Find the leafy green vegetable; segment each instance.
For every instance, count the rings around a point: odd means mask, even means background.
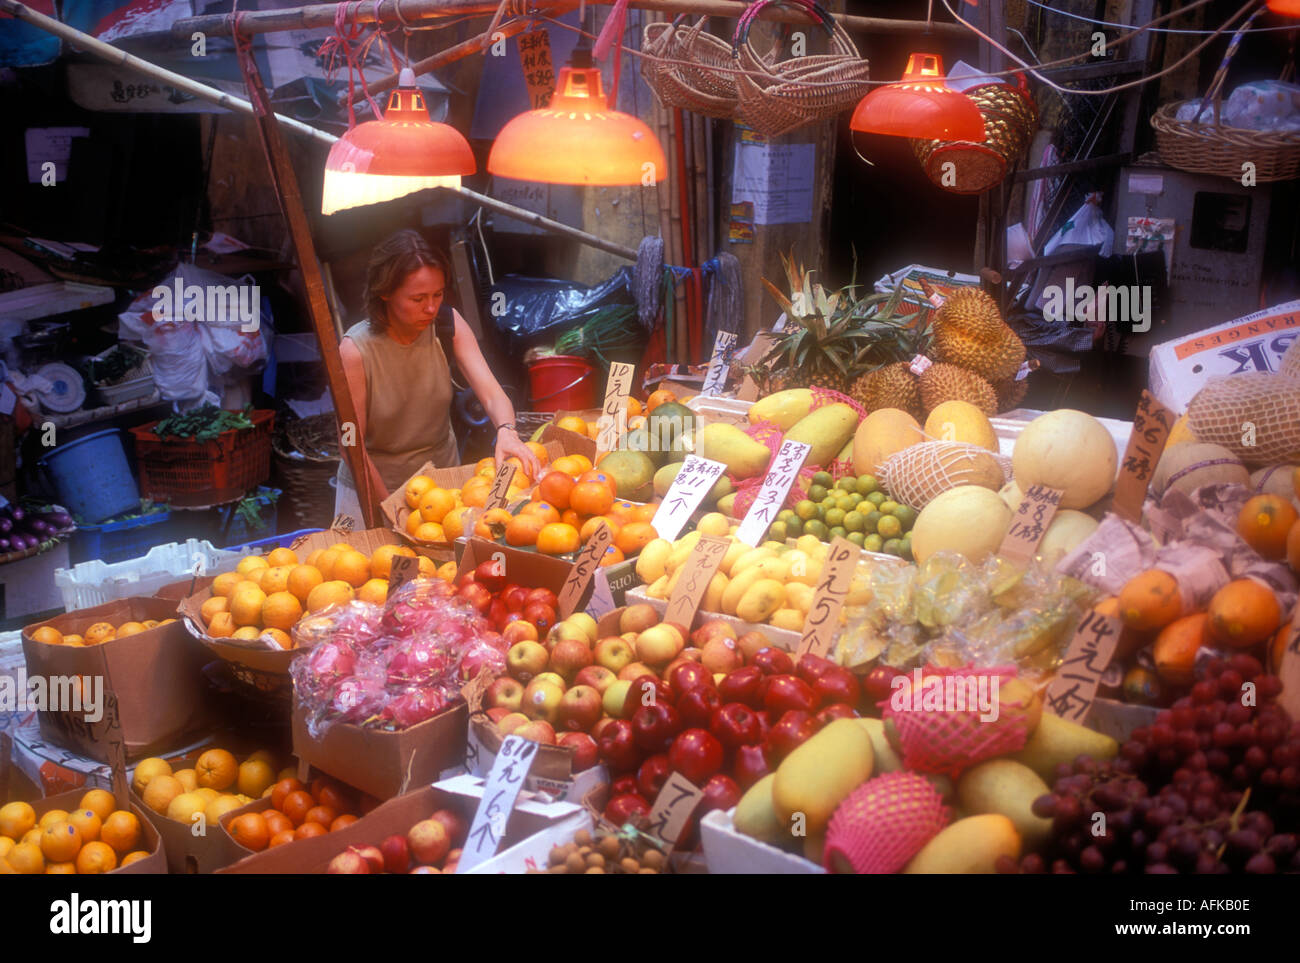
[[[209,404],[182,414],[173,415],[159,422],[153,429],[153,433],[161,438],[171,437],[188,438],[201,442],[214,440],[225,431],[252,429],[254,425],[249,416],[253,405],[248,405],[240,412],[234,412]]]

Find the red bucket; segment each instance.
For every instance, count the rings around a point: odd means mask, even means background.
[[[531,409],[540,412],[552,412],[560,410],[579,410],[595,407],[597,403],[597,389],[594,367],[582,358],[562,355],[540,359],[530,364],[529,369],[530,379]]]

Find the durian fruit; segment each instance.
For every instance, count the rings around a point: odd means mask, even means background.
[[[917,416],[921,410],[921,399],[917,378],[906,362],[897,362],[869,371],[854,382],[850,390],[850,395],[868,413],[883,408],[896,408]]]
[[[944,401],[955,400],[966,401],[976,406],[988,417],[997,413],[997,396],[989,382],[974,372],[958,365],[945,363],[934,363],[918,378],[922,407],[927,414]]]
[[[1018,407],[1025,396],[1028,388],[1028,378],[1017,380],[1013,378],[994,382],[993,387],[996,395],[999,412],[1011,411]]]
[[[955,291],[938,311],[934,322],[932,354],[935,360],[963,366],[992,382],[1013,378],[1026,357],[1025,347],[1013,330],[1004,323],[994,299],[978,288],[966,287]]]

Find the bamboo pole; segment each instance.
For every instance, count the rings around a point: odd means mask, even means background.
[[[410,22],[441,17],[494,14],[501,4],[495,0],[378,0],[378,2],[348,4],[346,22],[362,24]],[[322,3],[287,9],[266,11],[248,10],[241,19],[241,31],[247,34],[265,33],[334,26],[338,12],[338,3]],[[836,15],[835,19],[851,32],[890,35],[909,35],[921,33],[951,39],[971,37],[961,24],[845,15]],[[749,5],[739,0],[630,0],[630,8],[666,13],[739,19]],[[184,18],[171,25],[172,36],[188,40],[195,31],[210,36],[230,36],[233,28],[228,14],[216,14]],[[757,16],[761,20],[795,24],[812,24],[815,20],[800,8],[767,6]],[[543,5],[529,12],[552,17],[563,5]],[[589,0],[593,3],[608,5],[614,0]]]

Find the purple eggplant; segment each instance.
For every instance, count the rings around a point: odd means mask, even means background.
[[[11,545],[11,538],[0,536],[0,555],[7,554],[12,550]]]
[[[15,523],[21,522],[26,518],[26,513],[20,506],[15,506],[10,509],[10,516]]]
[[[29,534],[36,536],[45,536],[51,533],[51,527],[44,519],[37,517],[27,519],[26,526]]]
[[[71,528],[73,524],[71,516],[64,512],[51,512],[44,516],[46,521],[58,531],[62,531]]]
[[[0,516],[0,535],[7,535],[12,531],[14,526],[12,520],[7,517]]]

